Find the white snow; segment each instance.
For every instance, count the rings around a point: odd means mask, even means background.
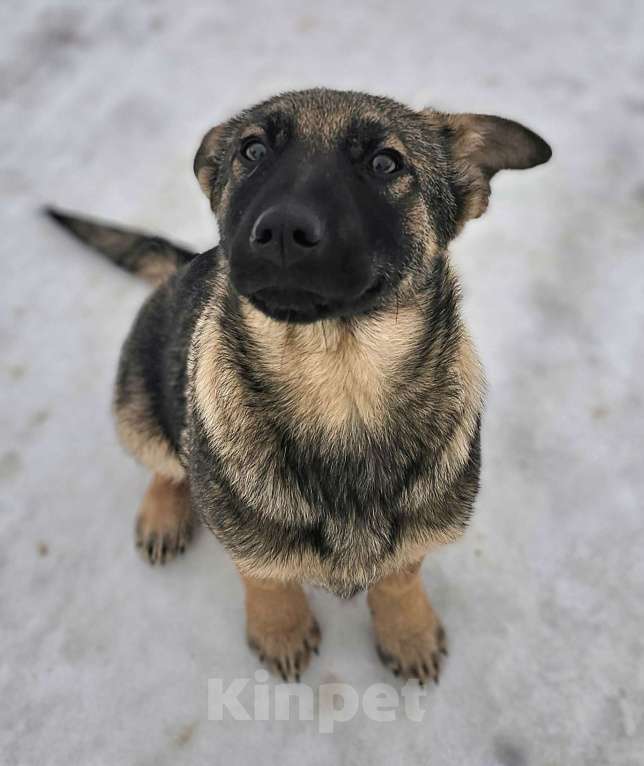
[[[461,0],[389,2],[115,2],[4,1],[0,9],[0,174],[2,250],[0,361],[0,763],[5,764],[354,764],[422,763],[434,766],[633,766],[644,763],[644,475],[643,348],[644,338],[644,5],[602,0],[471,3]],[[141,563],[132,544],[132,524],[147,476],[116,443],[109,408],[116,355],[146,288],[85,251],[37,214],[45,200],[164,233],[203,249],[214,242],[216,229],[190,169],[194,152],[205,129],[241,108],[282,89],[321,84],[388,94],[413,106],[497,113],[524,121],[552,142],[555,158],[543,168],[496,177],[489,213],[469,226],[451,250],[463,280],[468,318],[491,383],[483,437],[483,484],[474,523],[463,541],[427,559],[423,578],[449,633],[450,653],[439,687],[429,689],[424,721],[374,722],[361,713],[329,734],[318,734],[319,721],[208,721],[207,680],[251,677],[259,665],[244,644],[242,593],[234,568],[215,539],[203,532],[187,556],[161,570]],[[321,653],[303,679],[315,689],[331,681],[351,683],[359,693],[380,680],[401,689],[376,658],[363,596],[345,603],[317,590],[311,597],[324,632]]]

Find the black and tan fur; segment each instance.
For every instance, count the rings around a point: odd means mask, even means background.
[[[196,155],[195,171],[222,229],[220,247],[196,256],[156,240],[120,232],[110,240],[103,226],[59,213],[55,215],[81,238],[133,271],[155,278],[169,266],[173,271],[144,304],[124,345],[117,380],[114,408],[121,441],[155,476],[138,521],[139,543],[152,561],[164,561],[186,545],[194,515],[217,535],[239,568],[246,586],[249,642],[283,677],[299,677],[320,637],[300,583],[320,585],[345,598],[367,588],[381,658],[402,675],[436,679],[445,635],[422,589],[418,569],[425,553],[458,538],[466,528],[478,488],[483,377],[479,361],[459,313],[459,290],[446,249],[468,218],[480,216],[488,204],[490,178],[501,168],[527,168],[548,160],[551,150],[539,137],[518,124],[495,117],[414,112],[390,100],[356,93],[317,90],[281,95],[209,131]],[[272,317],[232,286],[230,252],[247,206],[249,175],[236,154],[241,140],[260,131],[277,147],[298,144],[312,165],[321,154],[346,151],[359,163],[364,144],[375,139],[403,156],[407,171],[376,190],[379,222],[390,210],[392,225],[378,237],[397,246],[395,255],[384,255],[378,267],[379,296],[365,309],[304,322]],[[340,200],[344,192],[341,180],[335,188]]]

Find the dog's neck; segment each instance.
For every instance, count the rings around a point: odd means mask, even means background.
[[[252,343],[256,363],[279,390],[304,422],[336,430],[355,426],[380,424],[385,420],[390,404],[419,360],[419,349],[428,347],[423,342],[430,330],[432,308],[444,297],[441,293],[447,291],[453,299],[454,316],[440,318],[441,327],[433,328],[436,335],[444,331],[451,320],[460,328],[460,321],[456,313],[457,291],[456,285],[445,262],[439,279],[433,280],[423,292],[411,295],[371,314],[347,319],[335,319],[306,324],[290,324],[273,320],[256,309],[245,298],[239,301],[239,310],[245,333]]]
[[[286,392],[307,422],[322,421],[335,428],[357,421],[368,423],[381,416],[391,386],[396,386],[396,370],[404,364],[416,340],[422,332],[422,313],[416,308],[405,307],[351,320],[334,319],[308,324],[290,325],[272,320],[247,304],[242,311],[249,334],[260,351],[260,363],[270,378]]]

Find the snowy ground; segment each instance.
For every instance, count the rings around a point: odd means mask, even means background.
[[[2,262],[0,458],[0,763],[5,764],[350,764],[421,763],[436,766],[633,766],[644,763],[644,474],[643,348],[644,338],[644,9],[638,2],[373,2],[123,2],[67,3],[5,0],[0,8],[0,135]],[[192,155],[204,130],[239,108],[278,90],[318,84],[386,93],[412,105],[493,112],[521,119],[542,133],[555,147],[553,163],[530,172],[498,176],[488,216],[472,224],[452,249],[464,282],[467,314],[487,368],[491,392],[485,421],[483,487],[474,524],[462,542],[426,560],[424,579],[448,629],[452,649],[439,687],[428,691],[425,720],[376,723],[361,713],[329,734],[318,734],[319,721],[208,721],[207,678],[252,677],[257,665],[242,641],[241,586],[218,542],[203,533],[188,556],[160,571],[139,561],[132,545],[132,518],[147,477],[117,446],[108,409],[118,348],[146,289],[75,245],[36,214],[44,200],[164,232],[203,249],[215,240],[215,229],[191,172]],[[315,689],[332,681],[351,683],[360,694],[375,681],[391,681],[375,656],[363,597],[344,603],[316,591],[311,596],[324,631],[323,650],[303,679]]]

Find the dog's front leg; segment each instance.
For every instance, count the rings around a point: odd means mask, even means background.
[[[280,675],[285,680],[300,680],[300,674],[309,664],[311,652],[317,653],[321,635],[318,624],[309,606],[306,596],[300,584],[250,577],[242,575],[245,591],[246,619],[247,636],[250,647],[257,652],[261,661],[265,661],[273,673]]]
[[[408,678],[416,678],[423,682],[431,678],[438,683],[441,655],[446,653],[445,633],[431,605],[422,585],[419,564],[384,578],[369,590],[368,597],[376,638],[376,647],[381,660],[396,674]]]

